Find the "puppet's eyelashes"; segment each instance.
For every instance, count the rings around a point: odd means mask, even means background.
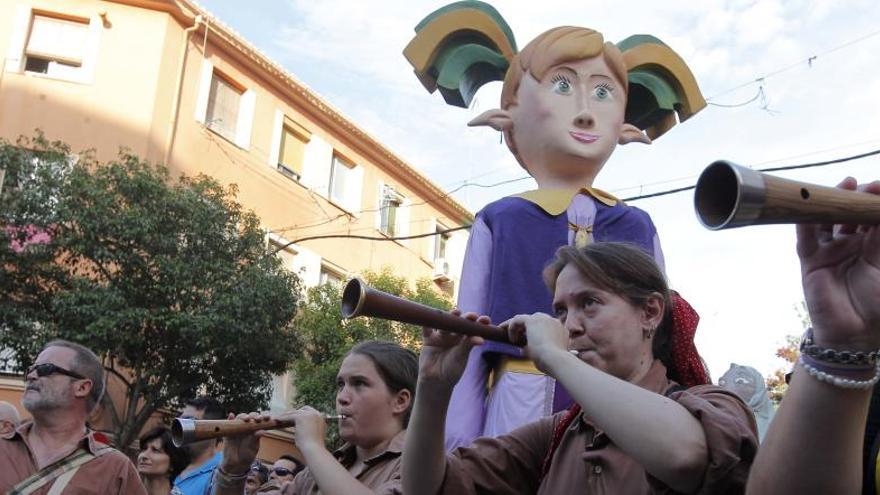
[[[560,94],[570,94],[573,89],[572,85],[570,81],[567,77],[560,75],[556,75],[551,79],[553,91]]]
[[[610,99],[614,90],[610,85],[604,83],[599,85],[594,88],[593,93],[594,97],[599,100],[603,100]]]

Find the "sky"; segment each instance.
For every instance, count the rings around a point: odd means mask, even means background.
[[[508,22],[520,48],[544,30],[565,24],[594,28],[614,43],[634,34],[652,34],[670,46],[687,62],[710,105],[648,146],[636,144],[618,147],[593,185],[624,198],[692,185],[705,166],[720,158],[755,168],[804,164],[845,157],[880,149],[880,60],[880,3],[875,0],[841,0],[617,1],[605,0],[524,2],[493,0],[492,4]],[[471,118],[498,105],[500,82],[482,87],[469,110],[446,105],[439,94],[426,92],[400,53],[414,34],[413,27],[426,15],[449,2],[410,0],[337,0],[329,3],[310,0],[250,0],[246,9],[239,0],[200,0],[201,4],[356,123],[445,190],[461,187],[453,196],[474,212],[496,199],[536,187],[492,129],[465,127]],[[803,327],[799,308],[803,299],[793,225],[758,226],[711,232],[698,224],[691,191],[629,202],[649,212],[659,232],[671,287],[681,293],[702,316],[695,341],[715,380],[733,363],[754,366],[765,376],[784,364],[774,353],[788,335],[801,335]],[[880,178],[880,155],[828,166],[781,172],[780,177],[830,186],[851,175],[862,182]]]

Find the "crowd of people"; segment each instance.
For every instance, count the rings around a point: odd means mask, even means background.
[[[575,399],[575,406],[496,438],[483,438],[449,452],[443,447],[446,413],[452,389],[465,368],[470,348],[483,340],[426,328],[420,356],[394,343],[373,341],[356,344],[344,359],[337,374],[337,409],[342,447],[331,452],[325,445],[326,418],[308,406],[280,415],[295,422],[295,443],[302,459],[284,455],[269,466],[257,459],[261,433],[191,443],[182,448],[174,447],[167,426],[153,427],[141,437],[136,463],[107,445],[86,423],[105,390],[104,373],[97,355],[79,344],[61,340],[49,342],[27,370],[22,405],[32,418],[22,422],[12,404],[0,403],[0,487],[3,493],[218,494],[501,493],[744,493],[756,494],[858,493],[862,484],[862,452],[869,404],[878,373],[880,309],[874,303],[880,294],[880,230],[799,226],[798,241],[805,295],[813,325],[805,340],[786,395],[760,446],[753,410],[732,391],[708,383],[698,360],[675,351],[676,332],[696,315],[671,293],[656,262],[640,249],[621,243],[593,243],[584,248],[563,247],[544,273],[553,295],[555,315],[521,315],[501,323],[512,341],[521,343],[542,371],[562,383]],[[203,397],[187,402],[180,416],[198,419],[234,418],[259,423],[271,417],[255,412],[229,416],[215,400]],[[469,313],[459,316],[487,324],[487,317]],[[880,183],[866,188],[880,194]]]
[[[650,44],[627,54],[593,30],[565,26],[546,31],[511,59],[502,90],[502,107],[486,112],[471,123],[499,130],[518,161],[535,179],[540,189],[491,203],[474,220],[460,290],[460,318],[501,326],[512,346],[425,327],[420,355],[392,342],[365,341],[348,350],[336,376],[336,412],[342,446],[327,448],[327,414],[307,406],[273,416],[258,412],[231,413],[210,396],[184,400],[178,417],[198,420],[229,419],[258,424],[279,418],[293,423],[296,450],[269,461],[259,458],[261,431],[175,446],[168,426],[153,426],[142,435],[133,461],[87,424],[105,392],[105,373],[99,358],[84,345],[64,340],[49,341],[26,370],[21,406],[30,416],[23,421],[15,405],[0,402],[0,494],[218,495],[490,494],[832,494],[879,493],[880,405],[876,392],[880,365],[880,226],[798,225],[797,250],[811,327],[804,336],[788,390],[775,417],[760,375],[736,365],[714,386],[693,342],[699,316],[667,283],[657,231],[648,215],[591,186],[617,144],[652,141],[642,129],[628,122],[629,59],[662,54],[640,69],[641,88],[657,87],[665,98],[683,86],[662,65],[672,60],[679,76],[690,74],[659,43],[644,35],[625,45]],[[465,18],[448,9],[468,8],[477,2],[459,2],[426,19],[445,25]],[[655,138],[677,122],[675,116],[658,113],[651,126]],[[838,187],[880,195],[880,182],[860,186],[848,178]],[[460,65],[436,40],[418,44]],[[481,80],[485,70],[455,69]],[[437,37],[441,43],[461,41],[458,36]],[[653,102],[644,94],[633,101]]]

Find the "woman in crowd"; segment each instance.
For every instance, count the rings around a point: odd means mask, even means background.
[[[244,490],[245,495],[251,495],[257,492],[269,479],[269,468],[267,467],[261,462],[257,460],[252,464],[245,481]]]
[[[749,494],[858,494],[862,483],[863,445],[867,440],[870,449],[874,439],[864,439],[866,421],[873,388],[880,377],[877,359],[880,340],[880,226],[827,225],[799,225],[797,249],[800,260],[805,298],[812,326],[802,340],[800,357],[785,396],[769,428],[749,481]],[[880,195],[880,182],[873,182],[858,189]],[[848,178],[839,187],[856,190],[856,180]],[[864,486],[864,493],[880,493],[876,486]],[[877,465],[868,465],[866,469],[875,470]]]
[[[697,316],[683,300],[670,295],[664,276],[653,259],[638,248],[618,243],[593,243],[581,249],[562,247],[544,275],[553,294],[555,318],[545,314],[519,315],[501,324],[514,343],[528,341],[527,352],[541,370],[561,382],[577,402],[571,409],[523,426],[500,438],[483,438],[446,456],[444,452],[444,422],[450,393],[465,366],[470,348],[482,341],[427,329],[420,362],[418,391],[403,458],[404,493],[464,495],[474,493],[517,494],[588,493],[592,494],[705,493],[717,494],[742,493],[758,443],[753,414],[737,395],[711,384],[692,342]],[[488,318],[467,314],[468,318],[488,323]]]
[[[181,473],[188,463],[187,457],[183,450],[173,445],[170,429],[165,426],[157,426],[149,431],[140,438],[139,443],[140,452],[137,457],[137,468],[142,481],[150,495],[169,495],[172,490],[173,480]]]
[[[308,466],[291,482],[284,483],[280,489],[270,493],[288,495],[322,494],[326,495],[385,494],[400,494],[400,459],[414,396],[418,370],[418,359],[415,353],[391,342],[369,341],[355,346],[344,359],[337,375],[336,412],[345,416],[339,422],[340,437],[347,443],[332,453],[325,446],[325,420],[320,412],[308,407],[287,413],[280,417],[295,420],[295,442]],[[245,475],[259,448],[259,435],[226,438],[222,462],[217,474],[216,493],[222,495],[241,495]],[[266,421],[268,416],[252,413],[238,418],[248,421]]]

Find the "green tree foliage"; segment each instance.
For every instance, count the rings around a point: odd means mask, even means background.
[[[6,173],[0,201],[0,343],[13,350],[19,369],[32,361],[42,345],[53,337],[82,343],[104,357],[107,374],[125,387],[125,404],[104,403],[112,418],[117,445],[129,446],[150,416],[159,409],[178,406],[178,401],[204,392],[221,400],[230,411],[247,411],[265,407],[271,394],[271,376],[286,371],[298,345],[291,326],[300,293],[299,278],[283,269],[278,258],[268,255],[257,216],[236,202],[234,186],[226,188],[206,176],[171,178],[168,171],[122,152],[118,160],[99,164],[87,154],[73,160],[66,145],[48,142],[40,136],[15,143],[0,142],[0,167]]]
[[[787,335],[785,338],[785,343],[776,349],[776,356],[781,359],[786,363],[783,367],[776,370],[766,377],[767,388],[771,399],[777,406],[781,403],[782,399],[787,391],[788,385],[785,381],[785,375],[793,369],[799,357],[799,351],[801,336]],[[811,322],[805,301],[802,301],[795,309],[801,322],[804,331],[811,326]]]
[[[309,405],[325,412],[335,411],[336,375],[342,360],[347,352],[358,342],[374,339],[394,341],[417,352],[421,345],[421,327],[381,319],[360,317],[345,321],[341,321],[341,286],[326,284],[309,289],[295,323],[301,345],[301,354],[292,362],[293,380],[296,390],[295,406]],[[406,279],[395,275],[388,266],[377,272],[366,272],[363,277],[370,286],[395,295],[441,309],[450,309],[451,303],[434,289],[432,281],[425,279],[417,280],[415,290],[410,289]]]

